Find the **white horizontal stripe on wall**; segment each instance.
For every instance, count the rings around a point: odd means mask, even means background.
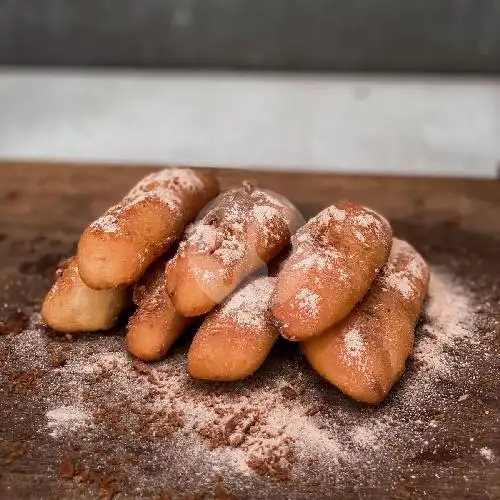
[[[164,72],[94,72],[22,71],[5,68],[0,72],[0,158],[23,159],[102,161],[161,164],[167,163],[220,165],[265,168],[326,170],[331,171],[473,176],[493,177],[500,162],[500,80],[326,76]]]

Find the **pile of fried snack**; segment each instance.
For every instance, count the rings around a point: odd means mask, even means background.
[[[423,259],[408,243],[394,238],[389,222],[373,210],[347,201],[328,207],[304,224],[300,212],[282,195],[246,184],[220,194],[218,180],[209,170],[171,168],[146,176],[116,205],[87,227],[80,238],[77,255],[67,260],[58,271],[56,280],[44,301],[41,314],[46,324],[58,332],[80,332],[112,329],[123,312],[131,310],[131,299],[136,307],[128,322],[126,340],[129,353],[146,362],[163,359],[176,339],[191,325],[199,325],[188,353],[188,370],[192,377],[205,380],[229,381],[247,378],[261,366],[280,334],[289,341],[298,341],[305,356],[319,374],[355,400],[375,404],[382,401],[404,370],[405,362],[412,349],[415,328],[428,287],[429,271]]]

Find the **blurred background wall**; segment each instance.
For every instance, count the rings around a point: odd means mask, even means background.
[[[500,0],[200,0],[87,0],[81,3],[64,0],[0,0],[0,158],[60,159],[138,163],[194,163],[242,166],[443,175],[496,176],[500,156]]]

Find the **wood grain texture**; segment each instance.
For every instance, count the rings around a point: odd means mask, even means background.
[[[447,431],[451,439],[465,442],[474,437],[478,445],[490,448],[496,455],[496,460],[486,461],[477,456],[465,454],[458,459],[447,457],[422,457],[419,462],[399,464],[401,469],[397,487],[390,490],[383,480],[378,487],[344,487],[340,482],[332,496],[375,498],[390,496],[394,498],[500,498],[500,357],[500,280],[500,181],[484,181],[363,176],[355,177],[308,173],[282,173],[217,169],[224,190],[246,179],[283,194],[299,205],[307,218],[320,209],[341,199],[349,199],[369,205],[391,219],[397,235],[410,240],[433,265],[449,265],[463,273],[464,279],[470,279],[493,320],[496,344],[492,346],[497,357],[489,361],[489,373],[484,373],[482,362],[477,360],[477,371],[485,396],[473,395],[464,401],[463,414],[446,416]],[[0,163],[0,320],[18,308],[28,313],[38,309],[59,259],[72,254],[81,230],[93,219],[122,197],[134,183],[153,169],[145,168],[42,164]],[[50,448],[39,446],[27,421],[44,408],[27,405],[3,392],[5,388],[0,382],[0,461],[5,460],[0,468],[0,498],[87,498],[93,493],[81,488],[75,489],[71,481],[61,481],[57,476],[58,458],[62,452],[57,443]],[[11,461],[13,443],[23,439],[32,446],[30,455]],[[270,495],[298,496],[293,484],[273,483]],[[0,357],[0,370],[9,368],[9,359]],[[449,380],[446,390],[461,390]],[[439,479],[434,475],[437,464],[441,471]],[[344,399],[334,399],[339,404],[346,404]],[[261,481],[256,487],[263,488]]]

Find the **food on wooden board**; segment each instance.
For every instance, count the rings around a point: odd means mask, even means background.
[[[161,258],[149,267],[145,275],[134,287],[133,299],[137,306],[136,310],[129,320],[127,328],[126,341],[128,350],[131,354],[144,361],[154,361],[162,359],[175,341],[185,330],[192,321],[180,315],[174,308],[166,291],[164,279],[165,265],[168,258]]]
[[[188,355],[188,370],[192,377],[205,380],[228,381],[243,379],[251,375],[262,365],[279,335],[277,328],[270,319],[268,313],[269,300],[277,278],[270,276],[258,276],[245,281],[204,319],[193,340]]]
[[[326,379],[352,398],[367,403],[378,404],[386,397],[390,389],[404,372],[406,360],[413,348],[414,332],[428,288],[429,278],[429,270],[423,258],[406,242],[395,238],[389,259],[366,296],[351,314],[341,322],[320,335],[301,344],[304,353],[315,370]]]
[[[64,264],[58,271],[58,275],[53,285],[45,297],[42,307],[41,314],[45,323],[56,331],[69,333],[76,332],[107,330],[113,327],[116,323],[120,314],[129,304],[129,292],[125,286],[106,290],[95,290],[88,287],[81,279],[78,268],[78,262],[76,256],[66,260]]]
[[[271,302],[271,309],[281,333],[286,339],[302,341],[319,334],[326,329],[345,318],[366,293],[380,270],[387,260],[392,244],[392,230],[386,219],[371,209],[349,202],[342,202],[335,206],[330,206],[311,219],[292,238],[292,252],[279,273],[275,290]]]
[[[80,239],[78,247],[79,270],[83,281],[93,289],[106,289],[134,283],[152,262],[167,250],[182,232],[186,224],[194,218],[207,202],[218,194],[219,186],[216,177],[208,170],[169,168],[147,176],[143,179],[116,205],[107,210],[105,214],[87,227]]]
[[[104,330],[113,327],[129,302],[128,284],[134,284],[134,298],[137,308],[129,320],[126,341],[130,353],[145,361],[160,360],[192,321],[191,317],[209,313],[196,334],[188,354],[188,369],[193,378],[224,381],[243,379],[253,374],[263,363],[280,333],[288,339],[302,341],[302,348],[313,367],[323,376],[353,398],[374,404],[383,400],[404,369],[405,361],[412,349],[414,328],[428,287],[429,272],[425,262],[409,244],[395,239],[392,251],[392,229],[382,216],[368,208],[349,202],[341,202],[322,211],[301,228],[302,216],[287,199],[276,193],[244,183],[242,187],[228,191],[206,205],[218,193],[218,181],[210,172],[187,169],[166,169],[150,175],[137,184],[124,199],[86,229],[80,240],[78,257],[69,258],[42,304],[42,317],[55,331],[70,332]],[[174,252],[164,253],[201,209],[201,218],[188,227],[174,257],[168,260]],[[271,275],[257,275],[258,271],[270,267]]]
[[[188,317],[201,315],[207,313],[237,287],[242,280],[263,266],[287,247],[291,236],[303,221],[302,216],[292,204],[280,195],[245,183],[242,187],[230,190],[220,196],[202,218],[187,228],[184,240],[180,244],[176,255],[166,266],[166,286],[174,307],[183,315]]]

